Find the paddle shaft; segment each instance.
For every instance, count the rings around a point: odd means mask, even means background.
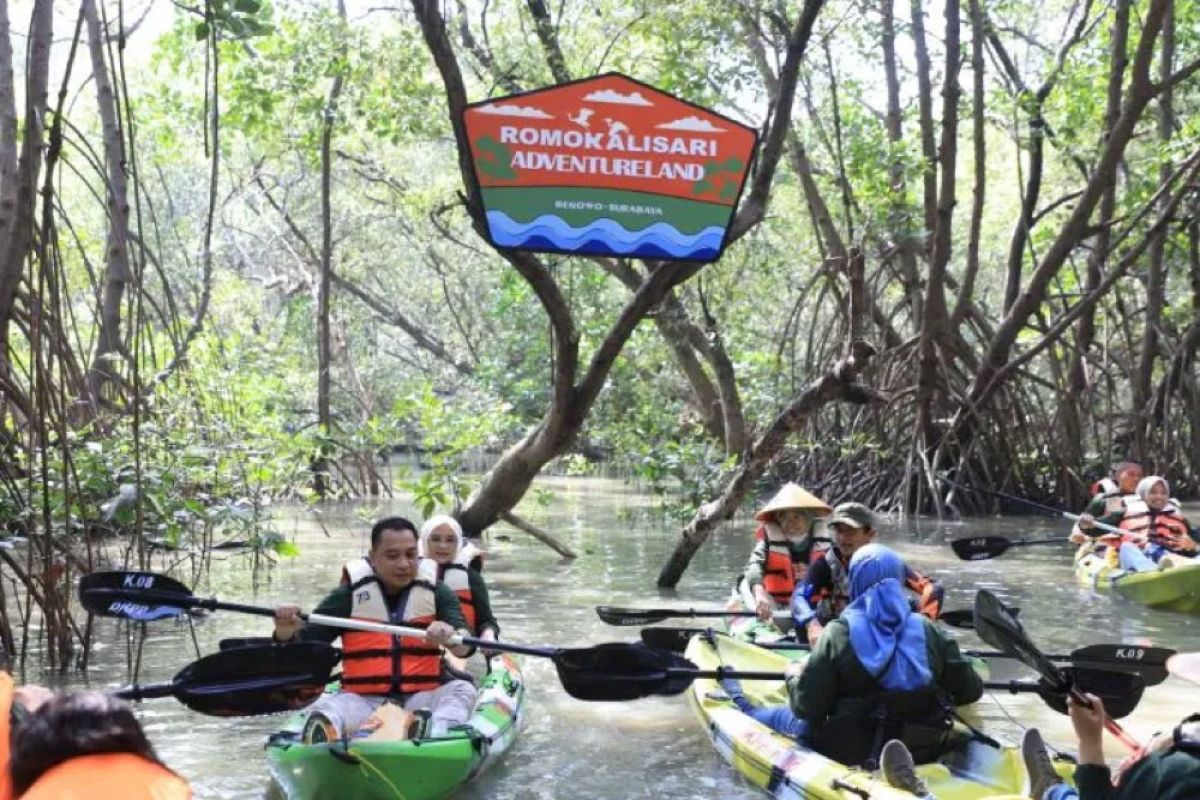
[[[220,601],[215,598],[203,598],[147,589],[97,589],[89,589],[89,594],[106,595],[119,599],[157,603],[185,608],[201,608],[209,610],[221,610],[275,618],[275,609],[266,607]],[[300,612],[299,617],[306,622],[342,629],[382,633],[396,636],[424,638],[426,632],[422,629],[312,613]],[[505,643],[455,634],[448,642],[449,646],[463,645],[534,656],[553,658],[560,652],[553,648],[543,648]]]
[[[967,486],[954,482],[943,476],[938,476],[940,480],[954,487],[967,491],[995,496],[1026,505],[1032,508],[1076,522],[1080,520],[1080,516],[1014,495],[999,491]],[[1123,535],[1131,533],[1117,527],[1096,521],[1093,525],[1099,529]],[[1023,543],[1039,543],[1043,541],[1063,541],[1062,540],[1036,540]],[[1020,542],[1013,541],[1014,546]]]
[[[1128,663],[1119,661],[1113,662],[1082,656],[1055,654],[1047,654],[1046,658],[1053,661],[1070,662],[1089,662],[1084,666],[1093,667],[1099,667],[1106,666],[1112,663]],[[770,650],[799,650],[806,651],[811,649],[811,645],[806,643],[775,641],[773,642],[752,642],[755,646]],[[962,650],[964,655],[979,658],[998,658],[1013,659],[1014,657],[1001,651],[979,650]]]
[[[643,609],[600,606],[595,609],[603,622],[617,626],[634,626],[648,624],[674,618],[699,618],[756,617],[757,613],[752,610],[658,609]],[[784,620],[792,618],[789,610],[772,611],[772,618]]]
[[[777,681],[784,680],[787,676],[783,673],[776,671],[745,671],[721,667],[714,670],[694,670],[669,667],[666,671],[669,676],[689,676],[695,679],[707,679],[720,680],[727,679]],[[1046,687],[1036,683],[1013,681],[991,681],[982,683],[985,689],[1007,691],[1013,693],[1036,693],[1046,691]]]

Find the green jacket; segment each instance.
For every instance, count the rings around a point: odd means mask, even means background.
[[[1106,766],[1083,764],[1078,766],[1074,772],[1080,800],[1172,800],[1195,800],[1200,797],[1200,758],[1183,751],[1155,752],[1135,763],[1125,771],[1118,786],[1112,787],[1110,769]]]
[[[861,664],[854,652],[850,642],[848,624],[839,617],[828,624],[813,649],[801,675],[788,681],[788,690],[792,711],[800,718],[818,727],[831,717],[839,699],[865,696],[879,693],[882,689]],[[957,706],[975,702],[983,695],[983,683],[969,661],[960,653],[957,643],[944,634],[935,623],[922,616],[929,664],[935,685],[941,688]]]

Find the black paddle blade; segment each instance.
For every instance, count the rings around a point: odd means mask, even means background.
[[[1011,609],[1006,608],[990,591],[980,589],[976,595],[974,605],[974,627],[979,636],[987,643],[1024,663],[1044,678],[1049,686],[1056,690],[1066,690],[1069,686],[1066,676],[1031,643]]]
[[[1128,645],[1097,644],[1078,649],[1070,653],[1077,666],[1112,671],[1132,672],[1140,675],[1146,686],[1155,686],[1165,681],[1168,675],[1167,662],[1177,652],[1168,648]]]
[[[175,697],[190,709],[210,716],[247,716],[297,710],[310,704],[322,694],[340,657],[338,649],[322,642],[295,642],[265,646],[236,648],[209,655],[185,667],[175,678]]]
[[[109,571],[89,574],[81,577],[78,593],[81,604],[89,612],[103,616],[146,622],[178,616],[192,606],[182,600],[191,600],[191,590],[179,582],[165,575],[133,571]],[[181,600],[180,604],[174,604],[171,595],[178,595]],[[145,599],[152,593],[154,600]]]
[[[596,611],[601,620],[610,625],[617,626],[639,626],[664,620],[674,616],[670,611],[661,609],[635,609],[606,606],[597,606]]]
[[[259,647],[272,645],[277,643],[272,637],[234,637],[220,640],[218,647],[222,651],[246,647]]]
[[[953,627],[969,630],[975,628],[974,619],[974,609],[955,609],[951,610],[943,611],[939,616],[937,620]],[[1005,607],[1011,616],[1015,617],[1020,613],[1020,608],[1016,607]]]
[[[999,536],[985,536],[960,538],[951,541],[951,548],[958,557],[963,560],[986,560],[1003,554],[1009,547],[1011,543],[1009,539]]]
[[[695,670],[696,666],[685,658],[663,650],[648,648],[640,644],[609,643],[587,648],[564,649],[554,657],[560,680],[566,692],[577,699],[592,701],[624,701],[655,695],[676,695],[684,691],[694,679],[693,675],[672,675],[668,670],[675,669]]]
[[[646,646],[678,653],[684,652],[694,636],[706,633],[704,629],[687,628],[655,627],[641,630],[641,639]]]
[[[1102,699],[1107,717],[1118,719],[1125,717],[1136,708],[1144,692],[1145,684],[1141,677],[1135,673],[1073,667],[1068,667],[1062,671],[1072,687],[1082,692],[1094,695]],[[1039,694],[1050,707],[1059,713],[1067,714],[1067,692],[1054,690],[1042,680]]]

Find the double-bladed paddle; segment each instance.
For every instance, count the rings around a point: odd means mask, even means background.
[[[1074,675],[1065,669],[1060,669],[1032,643],[1020,624],[991,592],[979,589],[975,598],[975,630],[985,642],[1019,660],[1037,672],[1051,689],[1059,695],[1069,695],[1076,702],[1090,708],[1090,703],[1082,692],[1091,690],[1077,680],[1079,670]],[[1104,726],[1133,752],[1140,752],[1141,746],[1112,718],[1118,715],[1110,712]],[[1112,672],[1108,676],[1123,676],[1131,692],[1134,685],[1145,688],[1141,678],[1137,674]],[[1114,677],[1111,685],[1104,687],[1115,693],[1119,693],[1118,678]],[[1103,698],[1107,710],[1108,702],[1106,694],[1092,690],[1092,693]]]
[[[638,643],[611,643],[582,648],[536,647],[454,635],[449,644],[459,644],[552,659],[565,689],[574,697],[585,700],[627,700],[658,694],[672,695],[684,691],[693,678],[687,670],[695,666],[672,653],[648,648]],[[87,575],[80,580],[79,596],[84,609],[99,615],[137,621],[147,621],[177,616],[192,608],[228,611],[274,617],[272,608],[234,603],[193,596],[187,587],[168,576],[145,572],[114,571]],[[302,612],[301,618],[308,622],[343,629],[372,631],[407,637],[425,637],[423,629]],[[218,665],[231,662],[251,664],[262,654],[273,653],[280,645],[261,645],[253,639],[226,640],[222,651],[208,658],[229,658],[232,662],[216,661]],[[269,659],[264,670],[275,670],[272,674],[291,676],[296,670]],[[153,696],[167,696],[174,692],[155,686]],[[145,697],[148,686],[137,690]],[[266,713],[258,709],[240,713]]]
[[[1150,686],[1162,683],[1168,675],[1167,660],[1178,653],[1172,649],[1116,644],[1096,644],[1077,649],[1069,654],[1055,654],[1045,656],[1052,661],[1069,664],[1078,668],[1136,673],[1141,676],[1144,684]],[[694,635],[709,633],[706,629],[661,627],[652,627],[641,630],[642,642],[648,646],[682,653]],[[808,651],[812,646],[792,640],[779,640],[767,642],[753,642],[757,647],[770,650]],[[964,655],[980,658],[1013,658],[1003,651],[963,650]]]
[[[233,716],[266,714],[303,708],[321,695],[340,656],[338,650],[329,645],[317,642],[296,642],[262,647],[233,649],[208,655],[188,665],[168,683],[129,686],[112,692],[115,696],[136,701],[170,696],[197,712],[213,716]]]

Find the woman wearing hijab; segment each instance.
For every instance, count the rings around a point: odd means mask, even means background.
[[[1092,536],[1099,532],[1101,543],[1119,547],[1118,563],[1121,569],[1132,571],[1152,571],[1173,565],[1175,557],[1187,559],[1198,555],[1197,539],[1175,501],[1170,496],[1170,486],[1161,476],[1149,476],[1137,483],[1136,494],[1125,498],[1122,509],[1110,515],[1099,518],[1099,522],[1117,526],[1127,533],[1118,537],[1112,534],[1096,531],[1096,518],[1086,514],[1081,516],[1078,525],[1081,530]]]
[[[483,576],[473,564],[480,564],[481,551],[463,537],[461,525],[452,517],[445,515],[434,515],[421,526],[418,547],[419,555],[436,562],[438,582],[446,584],[458,597],[472,635],[485,640],[495,640],[499,633],[499,626],[491,607],[489,594]],[[466,661],[466,670],[473,678],[481,678],[487,671],[485,658],[472,658]]]
[[[954,706],[974,702],[982,695],[983,683],[958,648],[931,620],[913,612],[904,591],[905,564],[898,554],[883,545],[869,544],[856,551],[850,562],[850,603],[841,615],[826,626],[799,675],[787,680],[791,715],[779,709],[757,709],[752,716],[841,763],[873,766],[877,758],[889,783],[919,795],[926,793],[922,782],[914,775],[910,745],[922,760],[933,760],[947,745],[948,720]],[[748,704],[734,683],[723,684],[732,701],[745,711]]]

